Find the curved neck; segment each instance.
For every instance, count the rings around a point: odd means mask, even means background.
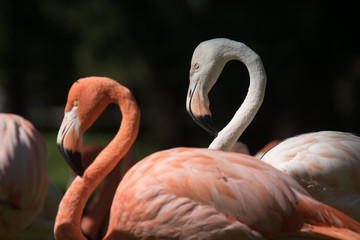
[[[110,98],[119,105],[122,115],[122,119],[120,129],[114,138],[102,152],[98,155],[94,161],[86,170],[82,178],[78,176],[73,182],[66,192],[59,206],[58,214],[56,219],[55,228],[55,233],[56,239],[86,239],[81,232],[81,228],[80,226],[82,214],[87,201],[91,194],[108,173],[112,170],[121,159],[128,151],[135,140],[138,132],[140,120],[140,112],[136,103],[130,91],[126,87],[118,86],[120,88],[112,89],[110,93]]]
[[[210,149],[217,149],[225,151],[229,151],[234,145],[241,135],[253,119],[261,105],[264,97],[266,85],[266,74],[260,57],[253,51],[244,44],[236,42],[233,42],[225,47],[224,50],[223,56],[226,62],[233,60],[238,60],[244,63],[249,71],[250,83],[247,94],[242,104],[231,120],[218,134],[218,135],[209,146]]]

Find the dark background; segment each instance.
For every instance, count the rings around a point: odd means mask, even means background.
[[[266,3],[255,1],[241,3],[240,1],[190,0],[184,1],[151,0],[143,1],[88,0],[74,1],[52,0],[22,1],[2,0],[0,10],[0,111],[20,114],[32,121],[40,131],[57,131],[62,119],[67,93],[72,83],[79,78],[94,75],[111,77],[132,90],[142,111],[142,122],[138,141],[155,151],[176,146],[188,146],[207,147],[212,138],[192,121],[185,111],[185,102],[188,85],[188,74],[193,50],[202,41],[218,37],[225,37],[245,43],[261,56],[268,76],[267,90],[263,105],[252,123],[240,139],[249,146],[252,153],[272,139],[280,139],[304,132],[324,130],[336,130],[360,133],[360,63],[359,12],[354,3],[345,1],[325,4],[303,2],[274,5],[272,1]],[[225,125],[242,102],[248,86],[248,74],[245,67],[239,62],[229,62],[210,94],[211,108],[216,123],[220,128]],[[115,107],[110,107],[93,129],[115,134],[120,114]]]

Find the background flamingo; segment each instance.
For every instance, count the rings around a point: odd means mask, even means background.
[[[285,141],[271,149],[268,153],[263,156],[262,160],[285,172],[294,178],[317,199],[341,210],[360,221],[360,138],[348,133],[326,131],[322,132],[302,135]],[[246,98],[227,126],[220,131],[209,147],[213,149],[229,150],[251,121],[261,104],[264,96],[266,79],[265,72],[257,55],[243,44],[226,39],[215,39],[201,43],[194,51],[191,63],[189,91],[187,97],[187,110],[198,124],[216,136],[216,129],[213,124],[209,107],[208,93],[218,78],[226,62],[235,59],[241,61],[247,66],[250,76],[250,85]]]
[[[312,133],[302,134],[285,140],[267,152],[261,159],[265,162],[288,174],[294,178],[315,198],[344,212],[358,221],[360,221],[360,137],[348,133],[332,131],[321,131]]]
[[[355,239],[360,237],[360,224],[344,214],[313,199],[291,178],[272,167],[250,156],[207,149],[183,148],[175,148],[150,155],[132,167],[124,177],[117,190],[112,204],[108,231],[105,239],[256,239],[283,237],[327,237]],[[60,204],[55,226],[55,235],[57,239],[85,239],[80,230],[81,214],[91,193],[100,182],[116,165],[129,149],[137,135],[140,118],[139,109],[130,91],[111,79],[98,77],[91,77],[75,81],[69,92],[64,119],[58,133],[58,143],[63,154],[80,175],[74,179]],[[123,116],[120,128],[116,136],[85,171],[80,165],[81,161],[80,149],[82,136],[109,103],[118,103]]]
[[[40,212],[43,206],[45,200],[49,182],[47,172],[47,165],[46,158],[47,154],[45,145],[40,134],[30,122],[18,115],[0,113],[0,239],[14,239],[18,233],[31,223]]]

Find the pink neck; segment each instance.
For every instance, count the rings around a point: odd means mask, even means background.
[[[135,140],[137,135],[140,121],[140,112],[134,99],[129,90],[121,86],[117,89],[112,89],[110,95],[111,98],[116,99],[116,102],[119,106],[123,117],[120,128],[117,134],[104,150],[98,155],[94,161],[86,170],[82,178],[78,176],[73,182],[66,192],[59,206],[58,213],[55,225],[55,237],[58,239],[86,239],[81,232],[80,224],[83,211],[88,200],[91,194],[108,173],[110,172],[127,152]]]

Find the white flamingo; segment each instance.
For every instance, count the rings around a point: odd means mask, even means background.
[[[191,63],[189,89],[186,102],[187,110],[196,122],[216,137],[208,148],[229,151],[252,120],[262,103],[265,91],[266,81],[265,71],[262,66],[259,56],[244,44],[227,39],[214,39],[201,43],[194,51]],[[359,221],[360,217],[360,138],[352,134],[332,131],[305,134],[289,139],[274,147],[263,156],[262,160],[285,172],[294,178],[317,199],[330,205],[348,214]],[[220,75],[226,63],[231,60],[238,60],[244,63],[248,69],[250,77],[250,84],[246,98],[229,123],[218,133],[212,121],[209,106],[208,94]]]

